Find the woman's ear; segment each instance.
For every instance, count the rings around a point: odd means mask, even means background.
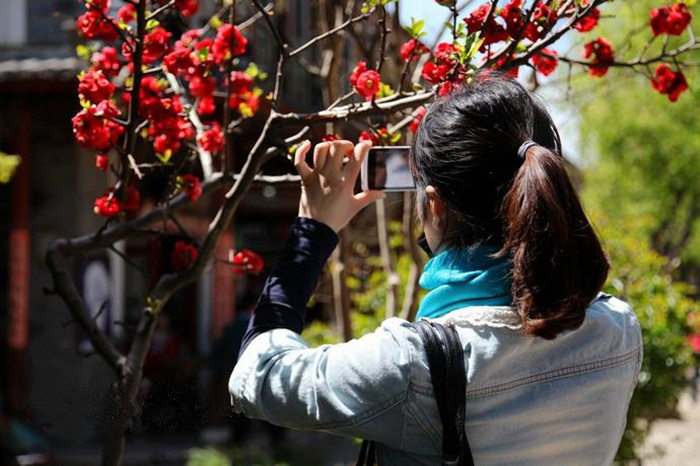
[[[429,184],[425,189],[426,194],[428,198],[428,203],[431,216],[431,220],[436,226],[440,226],[444,220],[446,213],[446,205],[440,198],[435,187]]]

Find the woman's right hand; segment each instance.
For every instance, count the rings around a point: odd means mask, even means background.
[[[314,165],[313,169],[306,163],[305,158],[311,147],[311,143],[307,140],[300,145],[295,154],[295,167],[301,177],[302,189],[299,207],[299,216],[314,219],[327,225],[337,233],[363,208],[372,202],[385,196],[384,191],[367,191],[354,194],[354,187],[363,161],[371,147],[371,141],[363,141],[355,146],[352,142],[344,140],[320,143],[315,146],[313,155]],[[343,160],[347,155],[348,161],[344,165]]]

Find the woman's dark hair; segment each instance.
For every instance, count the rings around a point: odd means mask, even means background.
[[[412,152],[411,167],[418,189],[418,202],[426,212],[425,187],[431,184],[450,211],[442,246],[469,247],[480,243],[502,247],[499,255],[508,254],[513,259],[512,286],[513,304],[521,314],[526,334],[552,339],[562,331],[575,329],[583,323],[586,308],[601,289],[607,276],[609,264],[600,242],[586,216],[565,168],[558,131],[544,106],[524,89],[516,80],[492,72],[477,74],[460,89],[432,104],[419,127]],[[528,140],[536,142],[521,158],[517,150]]]

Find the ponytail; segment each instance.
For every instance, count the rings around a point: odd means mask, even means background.
[[[519,310],[526,334],[553,340],[561,331],[577,329],[583,322],[586,308],[601,289],[608,274],[609,264],[596,233],[587,218],[565,169],[562,156],[545,147],[535,144],[524,151],[524,161],[516,173],[511,185],[503,200],[502,215],[504,222],[504,246],[501,254],[511,253],[513,263],[512,280],[513,305]]]

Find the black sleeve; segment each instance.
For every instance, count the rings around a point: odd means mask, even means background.
[[[330,255],[338,243],[338,236],[330,227],[325,224],[309,218],[296,217],[280,257],[270,273],[260,296],[241,345],[240,355],[255,336],[275,328],[286,328],[300,334],[304,326],[306,305],[314,290],[322,270]]]

